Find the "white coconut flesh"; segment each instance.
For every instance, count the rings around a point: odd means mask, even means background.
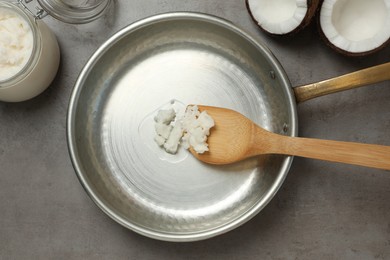
[[[325,0],[321,8],[320,17],[320,22],[321,28],[325,36],[334,46],[351,53],[357,53],[370,51],[379,47],[390,38],[390,0]]]
[[[306,15],[308,9],[307,6],[307,1],[299,0],[248,0],[248,5],[253,17],[258,23],[258,25],[268,32],[275,34],[286,34],[292,31],[298,27],[302,22]]]

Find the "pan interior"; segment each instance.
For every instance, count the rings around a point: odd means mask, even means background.
[[[113,37],[109,43],[103,46],[91,60],[82,73],[76,85],[72,99],[73,105],[69,114],[69,133],[72,159],[81,182],[95,202],[110,216],[123,225],[144,235],[165,240],[197,240],[225,232],[251,218],[270,200],[283,181],[291,161],[291,157],[277,156],[264,156],[225,166],[211,166],[199,162],[183,149],[176,156],[166,154],[154,143],[153,117],[159,109],[172,104],[177,107],[183,107],[188,104],[199,104],[225,107],[237,110],[268,130],[289,135],[295,135],[294,108],[291,109],[291,93],[283,73],[276,67],[266,51],[242,35],[227,23],[202,17],[171,16],[152,20],[126,28]]]

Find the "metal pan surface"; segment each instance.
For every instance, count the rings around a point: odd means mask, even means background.
[[[272,199],[287,175],[292,159],[288,156],[264,156],[225,166],[212,166],[201,163],[183,149],[176,155],[170,155],[161,150],[153,141],[154,133],[153,118],[159,109],[169,106],[182,108],[189,104],[199,104],[225,107],[237,110],[268,130],[292,136],[297,136],[296,104],[290,84],[282,68],[268,49],[228,21],[208,15],[195,13],[167,13],[147,18],[122,29],[101,46],[90,59],[80,74],[71,97],[68,114],[67,135],[70,155],[79,180],[91,198],[103,211],[120,224],[143,235],[156,239],[172,241],[191,241],[209,238],[233,229],[252,218]]]

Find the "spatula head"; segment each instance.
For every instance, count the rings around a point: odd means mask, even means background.
[[[213,164],[227,164],[236,162],[245,159],[251,146],[251,142],[254,129],[256,126],[253,122],[241,114],[233,110],[217,107],[198,105],[199,111],[205,111],[215,120],[215,125],[212,129],[207,141],[209,145],[209,151],[202,154],[199,154],[192,150],[189,151],[198,159],[206,163]]]

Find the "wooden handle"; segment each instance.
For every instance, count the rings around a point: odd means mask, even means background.
[[[370,167],[390,170],[390,146],[386,146],[369,144],[324,140],[305,138],[280,136],[280,145],[277,152],[282,154],[299,156],[309,158],[324,160],[335,162],[345,163]]]
[[[294,88],[294,91],[297,102],[301,102],[317,97],[337,92],[359,87],[365,85],[376,83],[387,80],[390,80],[390,62],[372,67],[358,71],[334,78],[315,83],[297,87]]]

